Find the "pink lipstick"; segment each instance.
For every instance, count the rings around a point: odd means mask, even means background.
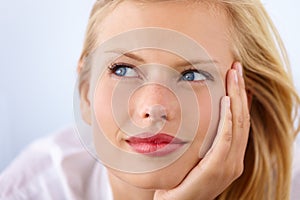
[[[132,148],[135,152],[152,156],[163,156],[171,153],[175,151],[184,145],[186,142],[183,141],[177,138],[170,135],[164,133],[160,133],[153,135],[145,133],[129,138],[126,141]],[[148,135],[152,135],[148,137],[144,137]]]

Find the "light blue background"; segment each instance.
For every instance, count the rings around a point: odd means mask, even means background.
[[[76,74],[76,65],[80,54],[89,13],[94,0],[17,0],[13,1],[1,0],[0,7],[0,104],[0,171],[27,145],[36,138],[41,137],[69,124],[73,123],[72,106],[72,97]],[[289,53],[297,88],[300,92],[300,58],[299,54],[300,40],[300,2],[295,0],[263,0],[265,4],[281,33]]]

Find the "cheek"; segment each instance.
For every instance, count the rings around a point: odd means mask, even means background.
[[[116,132],[118,128],[116,124],[113,116],[112,103],[113,89],[115,86],[115,84],[111,82],[107,82],[105,77],[101,80],[100,80],[96,88],[92,97],[93,99],[93,103],[92,107],[93,113],[94,114],[92,122],[92,126],[96,126],[97,125],[108,138],[113,138],[114,135],[108,133],[114,133]]]
[[[208,129],[210,124],[212,113],[212,103],[211,99],[212,97],[208,88],[204,88],[195,93],[197,97],[198,103],[198,108],[200,113],[199,124],[197,132],[196,141],[200,142],[201,141],[202,142],[208,131]]]
[[[205,121],[203,122],[207,122],[206,120],[210,119],[212,108],[211,110],[212,105],[211,98],[212,98],[208,90],[205,90],[199,94],[197,94],[198,102],[199,102],[200,118],[200,122]],[[206,124],[208,123],[203,123]]]

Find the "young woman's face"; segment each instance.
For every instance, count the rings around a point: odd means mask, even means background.
[[[130,184],[143,188],[171,188],[179,184],[187,174],[199,161],[199,151],[207,132],[211,118],[212,107],[211,100],[212,96],[207,84],[218,78],[224,82],[227,71],[234,61],[228,34],[229,23],[222,9],[201,3],[192,3],[169,1],[164,2],[140,3],[133,1],[123,1],[103,20],[99,36],[102,43],[121,33],[139,28],[155,27],[177,31],[191,38],[205,49],[220,74],[215,73],[206,67],[206,71],[196,70],[190,66],[178,66],[184,60],[177,55],[159,49],[143,49],[122,55],[104,69],[100,79],[96,71],[97,66],[92,66],[91,85],[98,85],[90,90],[93,104],[91,108],[95,118],[91,122],[92,126],[100,125],[102,131],[109,142],[122,151],[141,155],[140,160],[134,164],[149,165],[162,160],[168,155],[187,147],[180,157],[168,165],[160,169],[145,173],[128,173],[113,169],[107,166],[110,173]],[[175,88],[187,87],[194,92],[197,103],[190,105],[192,110],[201,110],[201,116],[193,138],[184,136],[186,134],[176,135],[182,124],[182,117],[184,117],[181,104],[188,101],[178,101],[177,94],[170,88],[163,84],[163,80],[168,80],[169,75],[176,78]],[[116,100],[126,101],[127,109],[117,108],[112,109],[114,99],[123,95],[116,96],[117,89],[142,80],[142,84],[131,93],[129,98]],[[127,133],[120,126],[128,122],[148,131],[137,133]],[[95,130],[94,133],[94,141],[97,151],[104,151],[101,147],[103,140]],[[161,64],[161,67],[155,67],[149,63]],[[188,125],[185,131],[188,136],[190,131]],[[144,83],[150,76],[152,81]],[[121,153],[116,160],[122,160]],[[161,148],[162,152],[155,152]],[[164,72],[165,66],[169,66]]]

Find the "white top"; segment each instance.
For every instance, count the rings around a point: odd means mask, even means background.
[[[29,146],[0,176],[0,200],[46,200],[50,199],[61,200],[112,200],[112,195],[105,167],[94,159],[82,146],[73,128],[69,128],[43,139],[38,140]],[[295,154],[298,159],[294,164],[294,172],[292,200],[300,200],[300,161],[299,157],[300,149]]]
[[[112,200],[111,191],[105,167],[95,160],[82,146],[73,128],[69,128],[43,139],[38,140],[29,146],[0,176],[0,200],[54,200],[108,200]]]

